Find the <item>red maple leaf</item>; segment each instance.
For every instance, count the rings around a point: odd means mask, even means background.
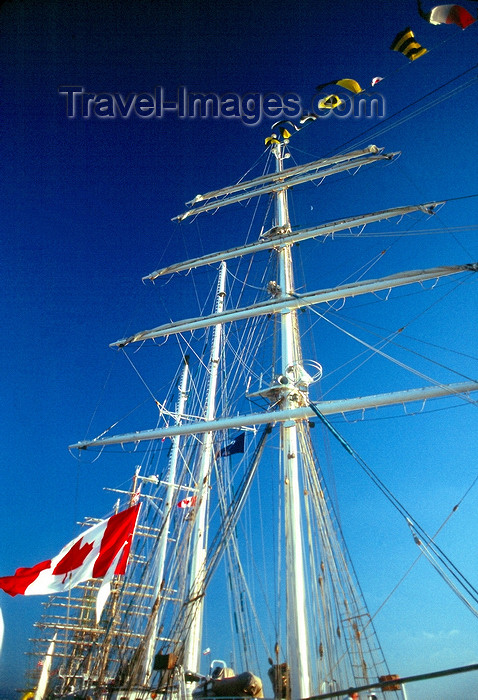
[[[81,566],[84,562],[86,558],[93,548],[94,544],[92,543],[86,543],[82,546],[82,539],[79,539],[73,546],[57,564],[51,574],[56,575],[67,574]]]

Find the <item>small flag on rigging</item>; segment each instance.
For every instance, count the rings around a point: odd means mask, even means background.
[[[191,496],[183,499],[177,504],[177,507],[183,509],[190,508],[196,505],[197,497],[195,496]]]
[[[220,450],[216,453],[216,457],[224,457],[229,456],[233,454],[240,453],[244,453],[244,446],[245,434],[246,433],[242,432],[227,445]]]
[[[391,50],[399,52],[406,56],[409,60],[413,61],[427,53],[427,49],[420,45],[416,40],[413,32],[410,27],[408,27],[398,34],[395,38],[391,46],[390,45]]]

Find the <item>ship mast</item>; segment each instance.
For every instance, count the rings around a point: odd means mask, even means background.
[[[159,547],[158,556],[156,587],[154,593],[154,600],[158,601],[162,591],[166,558],[172,513],[177,492],[179,487],[176,483],[176,473],[180,450],[180,436],[176,435],[172,440],[168,471],[166,479],[167,485],[165,504],[165,515]],[[144,685],[149,682],[153,671],[154,655],[159,623],[159,606],[155,604],[150,632],[150,636],[147,640],[147,652],[145,664],[145,672]],[[189,369],[189,358],[186,354],[184,361],[179,387],[179,394],[176,406],[176,413],[175,424],[179,425],[183,419],[188,393]]]
[[[301,517],[301,491],[299,474],[297,424],[294,420],[281,423],[281,446],[284,470],[285,510],[287,561],[287,573],[286,577],[288,641],[287,658],[290,670],[291,689],[293,697],[307,698],[311,695],[308,650],[309,649],[307,623],[304,613],[306,606],[304,583],[304,572]],[[287,410],[299,407],[298,394],[287,386],[286,379],[302,360],[300,341],[297,331],[297,311],[290,309],[284,309],[280,316],[281,350],[281,375],[285,385],[281,392],[281,408]],[[290,298],[294,293],[294,286],[291,249],[291,244],[287,243],[279,247],[279,295]],[[287,189],[281,189],[276,193],[275,202],[276,225],[282,230],[286,231],[290,230],[287,195]],[[273,148],[277,172],[283,171],[284,145],[277,143]]]
[[[392,157],[374,146],[331,159],[317,161],[307,166],[284,169],[286,143],[273,138],[271,151],[276,172],[196,197],[187,211],[178,220],[268,193],[274,197],[274,227],[262,233],[258,241],[168,266],[148,274],[148,279],[221,262],[214,311],[210,315],[170,322],[117,341],[112,345],[121,348],[128,344],[213,327],[206,406],[202,415],[178,420],[174,425],[115,435],[105,435],[70,446],[79,449],[192,435],[201,440],[195,476],[197,493],[192,536],[188,542],[191,558],[186,585],[187,593],[173,640],[177,640],[180,662],[190,678],[200,670],[201,627],[206,578],[208,496],[213,455],[213,437],[216,432],[274,423],[280,427],[281,472],[277,474],[283,494],[285,547],[284,563],[281,551],[279,564],[285,563],[287,647],[280,651],[281,630],[277,629],[276,664],[269,660],[278,678],[276,696],[295,700],[340,687],[369,683],[371,675],[386,666],[373,626],[351,567],[338,523],[310,439],[307,419],[375,407],[402,404],[445,396],[471,401],[467,392],[478,391],[478,381],[467,380],[447,385],[428,377],[425,387],[345,399],[309,402],[308,387],[312,380],[304,369],[298,323],[298,310],[367,294],[452,275],[478,272],[478,262],[402,272],[377,279],[363,279],[326,289],[295,293],[292,248],[297,242],[355,228],[361,229],[371,223],[418,212],[430,216],[439,202],[411,205],[342,219],[310,228],[292,231],[288,209],[288,187]],[[247,398],[258,396],[270,400],[271,410],[233,414],[228,409],[216,417],[215,398],[224,324],[259,317],[274,317],[281,352],[270,385],[262,387],[262,373],[258,392],[248,393]],[[277,253],[278,277],[268,283],[270,298],[240,307],[224,309],[226,260],[272,249]],[[193,692],[188,678],[186,692],[189,698]],[[149,662],[154,648],[149,647]],[[279,664],[279,649],[284,662]]]
[[[209,480],[212,466],[214,433],[210,431],[205,434],[202,444],[198,477],[198,491],[194,534],[192,539],[191,556],[189,605],[191,606],[191,622],[189,632],[185,641],[184,658],[183,665],[186,670],[198,671],[200,662],[201,628],[204,604],[204,581],[206,572],[205,568],[207,548],[207,528],[206,523],[209,501]],[[221,355],[221,333],[222,327],[219,323],[214,329],[209,366],[209,378],[206,408],[204,417],[206,421],[213,421],[215,417],[216,394],[220,359]],[[225,293],[226,263],[222,262],[220,267],[216,299],[216,312],[221,313],[224,306]]]

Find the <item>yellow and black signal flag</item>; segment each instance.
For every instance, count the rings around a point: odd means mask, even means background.
[[[420,45],[416,40],[413,32],[409,26],[395,37],[390,49],[401,53],[407,57],[411,61],[415,60],[423,55],[427,52],[427,49]]]
[[[324,88],[330,85],[336,85],[344,88],[353,93],[357,94],[362,92],[362,88],[356,80],[347,78],[348,79],[343,79],[331,81],[317,86],[315,90],[320,91]]]
[[[301,129],[291,122],[287,120],[283,120],[278,122],[277,122],[272,125],[273,132],[270,136],[265,139],[265,144],[266,146],[270,145],[271,146],[288,140],[294,132],[296,132]]]
[[[338,95],[332,94],[321,99],[318,104],[319,109],[335,109],[345,103]]]
[[[362,88],[356,80],[347,78],[338,80],[330,81],[326,83],[318,85],[315,89],[319,92],[328,86],[335,85],[355,94],[358,94],[362,92]],[[319,109],[328,109],[332,110],[341,106],[344,102],[339,95],[333,94],[329,94],[322,98],[318,103]]]

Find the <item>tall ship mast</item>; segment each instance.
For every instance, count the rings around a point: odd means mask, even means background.
[[[208,266],[218,273],[211,299],[202,316],[175,320],[117,341],[112,345],[125,353],[128,345],[153,343],[168,353],[167,339],[178,338],[181,360],[168,397],[153,396],[159,415],[156,427],[117,433],[105,431],[96,438],[71,445],[81,455],[118,446],[144,451],[143,465],[136,466],[130,488],[120,493],[117,508],[141,501],[142,507],[126,574],[115,578],[111,594],[98,621],[94,612],[100,583],[91,581],[47,603],[33,647],[34,658],[52,667],[43,697],[146,698],[159,694],[179,698],[263,696],[283,699],[343,697],[406,697],[404,679],[388,667],[346,546],[336,504],[326,479],[315,435],[339,446],[344,459],[355,461],[390,503],[432,565],[445,556],[415,518],[334,426],[333,418],[442,398],[467,403],[478,385],[473,379],[427,381],[421,386],[346,398],[322,398],[317,390],[323,377],[320,352],[312,356],[302,342],[304,319],[313,327],[338,303],[450,277],[474,278],[478,265],[471,262],[358,279],[315,291],[295,286],[294,251],[299,244],[331,239],[345,231],[359,237],[368,225],[412,216],[430,219],[443,202],[425,202],[344,218],[307,228],[293,227],[289,212],[291,187],[396,158],[375,146],[288,168],[288,137],[274,135],[267,141],[271,172],[195,198],[179,221],[265,196],[268,206],[256,241],[171,265],[146,275],[153,281]],[[475,611],[474,588],[446,557],[447,581],[471,611]],[[268,255],[266,272],[256,279],[238,270],[256,256],[261,263]],[[372,346],[359,340],[369,353],[385,356],[384,344]],[[231,301],[237,291],[240,303]]]

